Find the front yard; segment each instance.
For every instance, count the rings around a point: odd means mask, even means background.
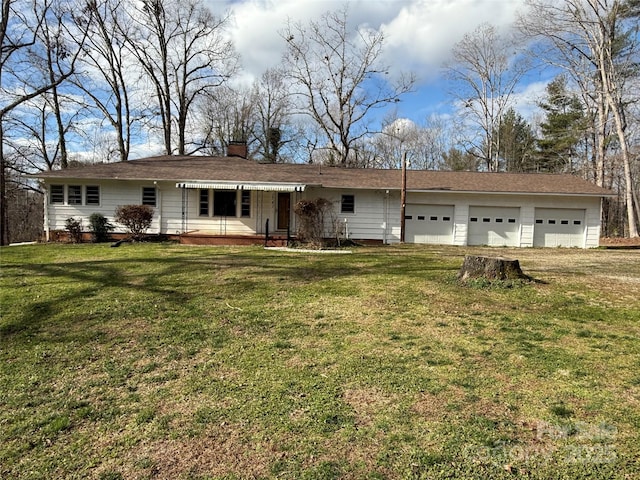
[[[354,249],[352,254],[288,253],[252,247],[188,247],[169,244],[126,244],[117,249],[104,245],[34,245],[2,248],[0,286],[0,478],[189,479],[246,478],[325,479],[476,478],[639,479],[640,475],[640,250],[508,249],[403,246]],[[454,278],[466,252],[518,257],[523,270],[537,281],[532,284],[459,286]]]

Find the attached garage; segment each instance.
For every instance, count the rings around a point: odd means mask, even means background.
[[[536,208],[535,212],[534,235],[534,239],[533,243],[535,247],[576,247],[583,248],[585,245],[585,209]]]
[[[454,205],[431,205],[407,204],[405,211],[405,238],[408,243],[443,244],[453,244],[454,216]]]
[[[520,240],[520,208],[516,207],[503,207],[469,206],[469,213],[468,236],[468,245],[509,246],[519,246]]]

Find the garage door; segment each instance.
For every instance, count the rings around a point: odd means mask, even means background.
[[[585,217],[585,209],[560,209],[536,208],[535,212],[534,235],[534,246],[543,247],[584,247]]]
[[[489,207],[471,206],[469,210],[468,245],[475,245],[504,246],[519,246],[520,226],[520,209],[509,207]]]
[[[454,206],[450,205],[429,205],[407,204],[405,210],[405,241],[409,243],[444,244],[453,244],[453,224]]]

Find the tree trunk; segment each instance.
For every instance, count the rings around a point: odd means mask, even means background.
[[[458,280],[464,282],[470,279],[476,279],[480,278],[490,280],[528,279],[530,278],[522,272],[518,259],[508,259],[501,257],[491,257],[471,255],[466,255],[462,266],[457,276]]]

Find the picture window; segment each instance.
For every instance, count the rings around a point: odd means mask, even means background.
[[[236,191],[219,190],[214,192],[214,205],[213,210],[214,216],[229,217],[236,217]]]

